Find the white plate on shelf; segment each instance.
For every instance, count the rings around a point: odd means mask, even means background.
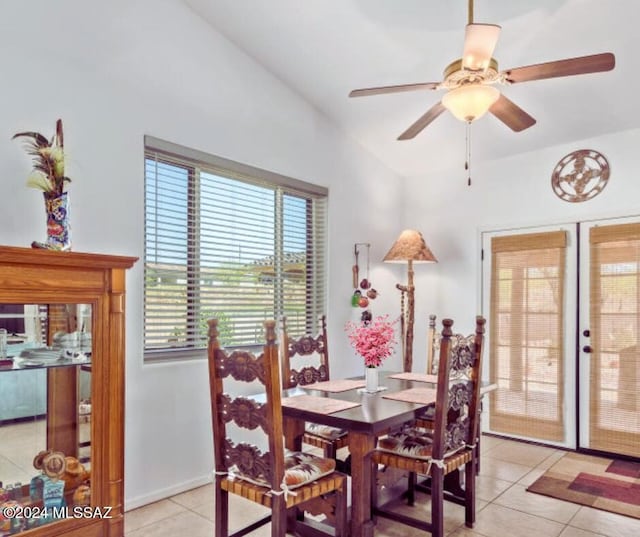
[[[30,368],[35,368],[40,367],[44,365],[44,362],[35,360],[22,360],[20,364],[21,367]]]

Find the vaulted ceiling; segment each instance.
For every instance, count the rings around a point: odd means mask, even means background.
[[[397,141],[397,136],[442,97],[442,91],[418,91],[351,99],[347,95],[354,88],[422,82],[439,82],[446,65],[461,56],[467,15],[467,0],[182,0],[216,29],[318,110],[391,169],[404,176],[423,175],[445,167],[462,166],[465,156],[465,125],[446,111],[413,140]],[[632,0],[475,0],[475,22],[497,23],[503,28],[494,55],[502,69],[603,52],[614,52],[617,66],[609,72],[528,82],[499,87],[504,94],[538,120],[536,125],[517,134],[489,114],[473,123],[471,130],[473,162],[574,142],[578,150],[582,139],[640,126],[640,80],[636,55],[640,47],[640,34],[637,29],[640,4]]]

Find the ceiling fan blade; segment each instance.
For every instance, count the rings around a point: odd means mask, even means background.
[[[615,67],[615,56],[611,52],[592,55],[561,60],[521,67],[507,70],[503,72],[508,82],[515,83],[527,81],[600,72],[609,71]]]
[[[526,112],[502,94],[501,94],[497,101],[488,110],[515,132],[519,132],[532,126],[536,123],[536,120]]]
[[[481,24],[471,23],[466,26],[464,46],[462,60],[462,67],[472,71],[485,71],[488,67],[498,40],[501,28],[500,26],[492,24]]]
[[[431,82],[426,83],[421,83],[398,85],[378,87],[366,88],[352,90],[349,94],[349,97],[357,97],[374,95],[414,91],[419,90],[434,90],[439,87],[439,83]]]
[[[398,137],[398,140],[408,140],[413,138],[447,109],[439,102],[433,106],[415,122],[404,132]]]

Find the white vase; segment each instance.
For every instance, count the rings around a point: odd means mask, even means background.
[[[368,393],[376,393],[378,390],[378,369],[375,367],[365,367],[365,381],[366,379],[365,391]]]

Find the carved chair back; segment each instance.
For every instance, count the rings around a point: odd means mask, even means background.
[[[442,336],[436,327],[436,315],[430,313],[429,320],[427,338],[427,364],[426,373],[431,374],[438,374],[438,369],[440,350],[440,344]],[[467,347],[472,344],[475,337],[475,333],[468,336],[460,334],[453,334],[451,338],[451,344],[452,352],[454,352],[457,345],[461,342]]]
[[[434,424],[433,459],[441,459],[465,447],[474,445],[478,434],[481,365],[483,351],[485,318],[477,316],[475,334],[468,336],[452,333],[451,328],[453,321],[444,318],[439,353],[437,395]]]
[[[283,317],[281,323],[281,361],[283,389],[294,388],[299,385],[307,385],[317,382],[329,380],[329,361],[327,341],[326,316],[322,315],[319,319],[319,330],[317,335],[303,335],[295,339],[288,334],[287,319]]]
[[[261,354],[257,356],[247,351],[237,350],[228,354],[220,346],[218,338],[218,320],[214,319],[209,322],[209,366],[214,444],[215,470],[217,474],[239,475],[256,483],[265,483],[274,491],[280,491],[284,473],[284,452],[283,425],[281,406],[281,392],[278,363],[278,349],[275,332],[275,321],[265,321],[266,341]],[[266,399],[258,401],[245,393],[266,393]],[[255,437],[255,432],[263,434],[265,438],[250,444],[246,439]],[[256,444],[264,444],[267,448],[261,448]]]

